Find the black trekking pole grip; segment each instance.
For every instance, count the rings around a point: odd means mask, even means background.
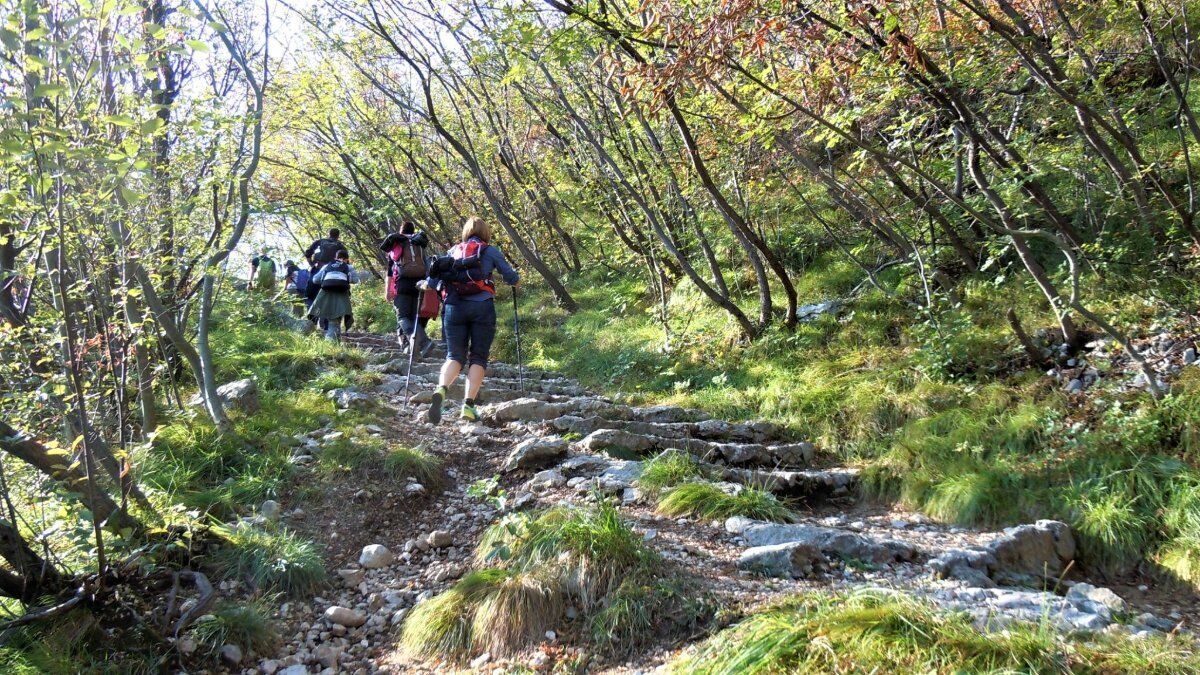
[[[521,391],[525,391],[523,363],[521,347],[518,308],[517,289],[514,285],[512,288],[513,310],[514,322],[514,331],[516,346],[516,354],[518,363],[519,385]]]

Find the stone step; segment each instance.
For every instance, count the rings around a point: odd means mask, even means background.
[[[720,475],[722,479],[764,489],[781,496],[794,498],[819,499],[845,496],[850,495],[857,486],[859,475],[858,470],[853,468],[814,469],[790,471],[786,470],[767,470],[723,467]]]
[[[665,438],[628,432],[620,428],[621,422],[610,422],[610,427],[596,430],[575,444],[577,450],[586,453],[602,452],[639,455],[671,449],[686,451],[706,461],[719,461],[726,464],[741,465],[804,467],[811,463],[815,450],[812,444],[805,442],[776,445],[766,445],[755,443],[740,443],[718,442],[684,438]]]
[[[501,423],[518,421],[543,422],[567,415],[586,416],[599,416],[613,420],[627,420],[647,422],[687,422],[702,421],[709,418],[703,412],[670,406],[634,407],[617,404],[602,398],[584,396],[562,403],[550,403],[531,398],[527,400],[517,400],[491,406],[484,412],[486,417]]]
[[[497,404],[525,398],[533,398],[550,403],[558,403],[569,401],[571,397],[553,394],[512,389],[491,388],[486,381],[477,398],[477,405]],[[432,386],[424,385],[420,387],[410,387],[409,403],[421,405],[430,403],[434,390]],[[448,390],[447,402],[460,402],[464,396],[462,385],[455,385]]]
[[[801,577],[824,565],[824,560],[834,558],[876,564],[914,561],[918,554],[915,548],[904,542],[874,537],[841,529],[800,524],[782,524],[758,521],[738,516],[726,520],[725,527],[727,531],[738,536],[749,547],[741,554],[738,563],[740,569],[784,577]]]
[[[595,415],[587,416],[566,415],[549,421],[549,426],[556,431],[564,433],[575,433],[585,436],[599,430],[616,428],[631,433],[669,439],[695,439],[713,441],[760,443],[784,440],[785,433],[780,426],[767,422],[732,423],[721,420],[707,420],[699,422],[646,422],[623,420],[619,426],[614,427],[614,421]]]
[[[368,365],[365,370],[378,373],[403,375],[408,372],[409,366],[408,356],[397,353],[397,357]],[[577,382],[554,372],[525,369],[523,373],[523,380],[527,382],[538,382],[545,381],[566,386],[570,385],[578,386]],[[501,363],[490,364],[487,373],[488,377],[512,379],[514,382],[522,379],[522,371],[514,366]],[[435,375],[440,372],[443,362],[440,358],[413,362],[412,375]]]
[[[533,393],[553,394],[567,397],[588,395],[587,391],[577,385],[565,384],[555,380],[527,380],[523,381],[516,378],[499,376],[495,377],[487,376],[484,381],[484,387],[488,389],[510,389],[516,391],[524,390]],[[412,383],[424,387],[435,387],[439,379],[439,372],[412,376]],[[461,377],[452,385],[451,392],[458,391],[461,395],[463,379]]]

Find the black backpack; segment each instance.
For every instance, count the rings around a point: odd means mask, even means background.
[[[343,262],[332,262],[324,268],[322,280],[320,285],[323,290],[336,291],[344,291],[349,290],[351,284],[350,279],[350,268],[348,264]]]
[[[336,255],[338,251],[346,250],[345,246],[339,241],[325,238],[320,240],[316,243],[316,249],[314,253],[313,259],[316,265],[321,266],[331,263],[336,259]]]

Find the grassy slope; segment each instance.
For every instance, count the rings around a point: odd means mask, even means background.
[[[882,277],[896,298],[868,288],[837,318],[825,316],[790,333],[776,329],[751,345],[738,344],[731,325],[685,284],[672,294],[670,349],[649,296],[637,281],[600,273],[571,282],[582,309],[569,318],[539,291],[527,291],[521,305],[524,355],[529,365],[562,370],[605,392],[622,392],[632,399],[697,406],[723,418],[766,418],[785,424],[848,462],[866,467],[870,495],[900,501],[944,522],[998,526],[1047,517],[1067,519],[1081,535],[1085,565],[1108,572],[1126,572],[1146,555],[1172,576],[1200,585],[1200,482],[1195,421],[1200,420],[1200,370],[1186,370],[1168,401],[1155,405],[1146,394],[1096,389],[1082,406],[1037,369],[1030,369],[1003,316],[1003,308],[1016,307],[1030,331],[1053,325],[1031,288],[1018,277],[999,284],[965,281],[962,307],[941,312],[935,325],[903,298],[917,298],[918,290],[896,269]],[[1160,303],[1113,284],[1095,295],[1093,305],[1146,333],[1154,321],[1169,328],[1178,320]],[[815,260],[798,279],[802,303],[845,297],[863,278],[853,267],[832,255]],[[500,358],[513,359],[509,312],[495,348]]]
[[[374,419],[370,411],[353,411],[338,415],[324,392],[332,388],[365,384],[371,375],[362,372],[362,354],[327,343],[315,335],[302,336],[282,329],[259,304],[238,293],[229,303],[220,305],[212,337],[220,383],[251,376],[257,380],[262,410],[250,416],[231,409],[238,439],[222,438],[195,408],[174,412],[155,433],[153,441],[136,450],[133,463],[137,478],[166,524],[188,533],[208,526],[223,543],[194,561],[216,582],[226,579],[251,580],[267,594],[249,602],[226,601],[214,608],[211,618],[194,626],[201,661],[214,658],[221,645],[230,641],[249,648],[267,649],[278,639],[267,613],[270,599],[282,594],[307,594],[325,582],[325,565],[318,547],[284,527],[268,524],[258,529],[227,524],[252,513],[264,499],[278,498],[293,487],[292,436],[311,431],[332,420],[347,436],[326,448],[314,466],[317,478],[330,479],[368,465],[390,471],[439,471],[434,459],[417,451],[394,449],[389,453],[373,439],[355,436],[355,430]],[[118,672],[159,672],[161,646],[128,635],[116,646],[83,611],[60,620],[26,628],[0,649],[0,672],[109,672],[114,657],[122,664]],[[69,530],[50,542],[68,560],[80,559],[86,565],[91,558]],[[109,539],[110,550],[142,545]],[[183,379],[181,396],[186,401],[192,393]]]

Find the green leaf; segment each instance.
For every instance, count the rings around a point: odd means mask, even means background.
[[[123,185],[118,188],[123,199],[130,204],[135,204],[141,201],[143,197],[143,195]]]
[[[34,88],[33,95],[35,98],[52,97],[65,92],[66,91],[66,87],[60,84],[50,83],[45,84],[39,84]]]
[[[143,122],[140,126],[140,131],[144,134],[151,134],[160,129],[166,124],[161,118],[155,117]]]
[[[211,46],[207,43],[199,40],[189,39],[184,42],[193,49],[198,52],[206,53],[211,51]]]

